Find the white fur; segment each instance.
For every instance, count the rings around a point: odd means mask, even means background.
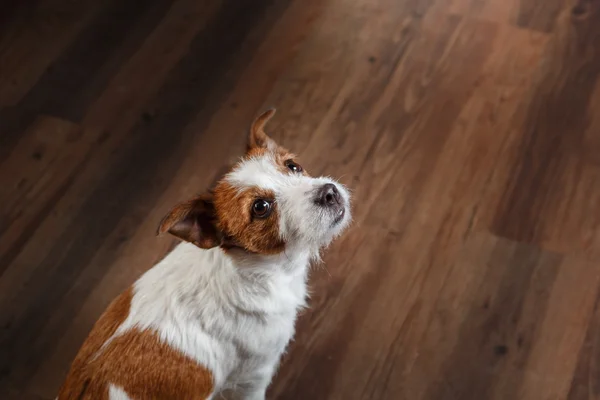
[[[130,398],[125,391],[119,387],[116,386],[111,384],[110,386],[109,384],[109,394],[108,396],[109,400],[131,400]]]
[[[229,256],[220,249],[202,250],[191,244],[183,243],[178,246],[164,259],[136,281],[129,316],[115,333],[115,337],[134,327],[154,329],[164,341],[209,369],[213,375],[216,392],[238,386],[253,389],[257,387],[262,391],[266,388],[282,353],[293,334],[297,310],[305,304],[308,255],[291,260],[280,256],[265,257],[270,259],[260,265],[254,265],[242,255]],[[280,263],[293,263],[283,267]]]
[[[347,225],[350,218],[349,209],[344,220],[332,227],[333,218],[314,204],[314,190],[332,180],[325,178],[312,178],[297,174],[286,174],[276,167],[272,156],[245,160],[225,178],[232,184],[241,189],[254,186],[274,191],[280,218],[279,224],[281,234],[286,240],[285,252],[274,255],[249,254],[241,250],[224,251],[219,248],[204,250],[187,243],[180,244],[168,256],[147,272],[135,283],[129,315],[113,336],[118,336],[133,328],[149,328],[157,332],[164,341],[204,366],[213,374],[215,388],[212,398],[220,398],[221,394],[248,399],[262,399],[279,362],[281,356],[294,333],[294,326],[298,310],[305,306],[307,274],[310,260],[318,255],[319,249],[325,245]],[[349,194],[343,187],[338,186],[346,204]],[[117,399],[118,389],[111,386],[111,398]]]

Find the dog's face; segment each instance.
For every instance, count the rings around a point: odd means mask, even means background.
[[[315,253],[343,231],[351,219],[350,212],[349,194],[345,187],[329,178],[312,178],[290,152],[276,144],[264,131],[264,125],[274,115],[274,110],[268,110],[251,125],[248,152],[217,184],[210,194],[204,195],[177,206],[164,218],[159,228],[159,233],[168,231],[178,237],[202,248],[220,246],[226,249],[238,249],[257,254],[277,254],[289,249],[305,249]]]

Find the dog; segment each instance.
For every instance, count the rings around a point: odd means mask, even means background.
[[[97,322],[73,362],[57,399],[205,399],[222,398],[255,400],[263,399],[283,353],[293,336],[298,311],[306,306],[308,269],[311,263],[319,260],[321,250],[344,231],[351,221],[350,194],[343,185],[327,177],[312,178],[291,153],[279,145],[265,133],[264,126],[276,111],[270,108],[251,124],[247,152],[208,192],[175,206],[160,223],[158,234],[169,233],[182,241],[171,252],[113,301]]]

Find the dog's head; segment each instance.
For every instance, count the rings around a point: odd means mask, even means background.
[[[245,155],[216,185],[210,192],[192,199],[173,208],[163,219],[158,229],[159,233],[168,232],[183,240],[205,249],[220,246],[227,250],[242,250],[247,253],[266,255],[282,253],[287,250],[305,250],[315,255],[345,228],[351,220],[349,194],[344,186],[327,177],[312,178],[290,152],[280,146],[264,132],[264,127],[276,110],[268,110],[256,119],[250,129],[248,150]]]

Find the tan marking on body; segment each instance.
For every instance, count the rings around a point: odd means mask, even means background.
[[[105,342],[114,334],[117,329],[125,320],[129,314],[130,306],[133,293],[131,286],[118,296],[109,306],[96,323],[87,338],[84,342],[71,366],[70,370],[64,383],[59,392],[58,399],[79,399],[86,389],[86,381],[88,380],[90,372],[87,367],[89,362],[97,353]],[[106,398],[108,394],[106,387],[102,392],[95,393],[96,398]]]
[[[105,388],[109,383],[118,386],[132,398],[137,400],[154,399],[195,399],[200,400],[208,398],[213,389],[213,378],[210,371],[182,353],[160,340],[156,331],[132,329],[113,339],[110,343],[88,367],[94,371],[94,377],[89,385],[92,393]],[[89,399],[96,398],[90,395]]]
[[[82,348],[73,365],[66,381],[57,399],[76,399],[80,400],[107,399],[109,385],[115,385],[124,391],[133,399],[137,400],[162,398],[205,399],[213,392],[213,376],[207,369],[161,340],[156,332],[148,330],[131,329],[115,337],[104,347],[102,346],[114,333],[127,316],[131,299],[131,288],[114,301],[98,322]]]

